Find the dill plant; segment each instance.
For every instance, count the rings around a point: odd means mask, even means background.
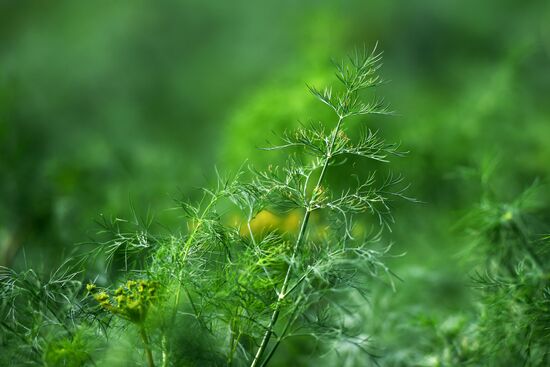
[[[460,241],[461,249],[460,253],[468,269],[466,273],[471,299],[469,306],[458,312],[441,315],[423,315],[417,324],[411,323],[408,330],[409,336],[419,339],[420,343],[411,348],[402,348],[389,358],[389,364],[399,366],[486,366],[490,367],[507,366],[521,366],[540,367],[550,365],[550,285],[548,271],[550,260],[550,237],[543,234],[548,232],[548,226],[544,219],[548,214],[548,203],[542,194],[541,185],[537,182],[512,199],[503,199],[503,193],[494,189],[490,171],[495,167],[484,167],[482,172],[481,197],[458,222],[457,228],[464,233]],[[395,316],[400,322],[402,316]]]
[[[82,274],[74,270],[67,262],[46,277],[31,269],[18,272],[7,268],[0,268],[0,344],[2,348],[0,355],[0,365],[12,365],[81,366],[91,362],[94,341],[91,337],[91,325],[86,321],[91,314],[83,309],[80,292],[82,284],[79,278]]]
[[[542,235],[549,228],[539,219],[547,207],[540,193],[541,188],[537,182],[511,201],[501,201],[498,195],[485,184],[483,198],[465,219],[475,249],[483,265],[473,275],[474,286],[479,292],[479,313],[474,325],[470,327],[469,343],[463,344],[466,350],[471,349],[465,362],[478,363],[489,366],[513,365],[532,366],[546,366],[550,363],[550,288],[548,264],[550,263],[550,242],[547,236]]]
[[[349,124],[358,123],[362,116],[391,114],[384,102],[367,93],[383,82],[378,74],[382,58],[375,48],[371,51],[357,51],[342,63],[335,63],[338,87],[325,89],[309,88],[314,97],[334,112],[334,122],[304,125],[281,136],[281,143],[263,150],[288,150],[286,163],[280,166],[272,165],[265,169],[239,169],[235,174],[224,176],[218,173],[216,187],[203,190],[202,200],[193,204],[181,199],[177,204],[186,218],[187,230],[169,230],[157,224],[150,216],[128,220],[103,218],[101,239],[79,264],[105,262],[106,268],[100,275],[82,274],[67,301],[73,301],[82,318],[75,322],[60,320],[58,324],[68,323],[76,330],[95,328],[97,341],[83,360],[74,359],[77,365],[99,363],[155,366],[206,365],[267,366],[282,346],[292,339],[305,349],[303,357],[310,359],[312,352],[365,353],[366,358],[374,358],[369,339],[354,316],[354,307],[365,307],[370,283],[375,278],[387,277],[393,285],[392,274],[383,261],[391,246],[383,244],[383,231],[393,223],[390,202],[395,198],[407,199],[401,176],[388,173],[380,177],[374,172],[348,172],[350,186],[342,189],[332,188],[329,178],[332,169],[354,167],[348,161],[371,160],[381,164],[389,163],[389,156],[403,156],[398,144],[387,144],[377,132],[364,127],[358,139],[348,136]],[[294,217],[285,228],[262,223],[262,219],[271,215]],[[136,325],[142,340],[143,358],[132,351],[137,347],[132,325]],[[4,302],[7,316],[14,312],[13,306]],[[111,291],[110,284],[127,283]],[[65,276],[64,286],[74,284]],[[67,331],[70,340],[80,341]],[[3,284],[3,292],[11,292]]]

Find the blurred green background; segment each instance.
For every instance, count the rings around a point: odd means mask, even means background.
[[[98,215],[128,217],[133,206],[139,214],[150,210],[167,226],[185,226],[169,212],[173,196],[198,197],[196,188],[213,182],[215,166],[224,171],[237,169],[245,160],[258,165],[281,162],[282,156],[257,151],[276,132],[331,115],[308,94],[305,83],[321,86],[334,80],[330,59],[342,57],[355,47],[378,45],[384,52],[383,76],[390,81],[378,90],[398,113],[395,117],[374,118],[366,122],[390,141],[401,141],[411,155],[394,163],[394,170],[403,173],[412,184],[410,193],[425,203],[396,207],[395,252],[408,254],[392,260],[393,269],[404,279],[395,294],[380,290],[375,307],[409,313],[412,319],[442,318],[450,312],[468,312],[471,297],[468,285],[468,261],[460,255],[464,241],[453,228],[464,212],[478,200],[480,189],[475,172],[489,161],[498,161],[494,174],[499,191],[511,198],[537,178],[545,181],[550,171],[550,2],[542,1],[485,0],[481,1],[244,1],[0,1],[0,11],[0,263],[16,267],[31,265],[46,270],[60,263],[62,256],[95,234]],[[382,342],[390,351],[393,345],[413,344],[422,346],[423,340],[399,340],[401,324],[389,317],[372,325]]]

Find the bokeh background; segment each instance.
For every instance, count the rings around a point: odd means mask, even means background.
[[[0,11],[0,263],[17,268],[31,266],[47,271],[96,233],[99,215],[121,217],[149,211],[168,226],[184,225],[169,211],[177,194],[192,199],[198,196],[196,188],[213,182],[215,169],[234,171],[245,161],[258,165],[279,162],[283,157],[256,150],[276,132],[330,116],[308,93],[305,84],[322,85],[334,80],[330,59],[342,57],[356,47],[372,47],[377,41],[384,52],[383,77],[389,81],[378,90],[398,113],[395,117],[374,118],[366,122],[390,141],[401,141],[409,156],[394,163],[394,170],[403,173],[412,184],[410,193],[424,203],[396,206],[395,253],[408,253],[391,261],[392,268],[404,281],[397,284],[397,292],[375,290],[376,308],[409,315],[411,321],[430,325],[471,309],[472,292],[468,285],[468,258],[456,223],[479,198],[481,173],[492,167],[492,183],[507,201],[538,178],[544,183],[550,172],[550,2],[542,1],[485,0],[441,1],[240,1],[17,1],[1,0]],[[381,315],[372,330],[385,348],[407,345],[412,351],[421,349],[424,340],[411,338],[399,321]]]

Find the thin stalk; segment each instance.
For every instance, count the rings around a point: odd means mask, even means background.
[[[316,196],[319,191],[325,176],[327,168],[332,157],[332,153],[338,132],[339,132],[344,116],[339,116],[338,122],[334,130],[328,150],[317,182],[312,192],[312,194],[305,211],[302,221],[298,236],[294,245],[289,265],[274,309],[258,350],[250,366],[251,367],[256,367],[258,366],[272,336],[274,327],[278,320],[280,314],[282,301],[284,300],[287,295],[287,290],[291,276],[292,270],[292,264],[294,263],[297,252],[300,247],[305,236],[310,217],[312,210],[311,205],[316,198]]]
[[[181,260],[185,261],[187,257],[193,240],[199,229],[203,223],[205,219],[206,215],[210,210],[211,207],[216,203],[218,199],[218,195],[214,195],[212,192],[212,197],[209,203],[204,209],[200,217],[197,222],[197,224],[189,236],[184,245],[183,259]]]
[[[202,225],[205,219],[206,215],[209,211],[211,207],[215,204],[218,199],[218,195],[213,195],[209,203],[205,208],[199,218],[195,227],[185,242],[183,247],[182,256],[182,265],[186,260],[188,255],[193,241],[199,229]],[[178,306],[180,301],[181,291],[182,286],[178,281],[176,292],[174,298],[174,304],[172,313],[171,318],[171,324],[174,325],[177,313]],[[191,296],[186,288],[185,289],[186,293],[192,306],[195,315],[197,315],[197,310]],[[163,361],[166,361],[166,345],[164,345],[163,350]],[[180,272],[180,280],[181,276],[182,269]],[[165,362],[162,364],[165,365]]]
[[[233,360],[236,348],[239,341],[240,335],[236,335],[235,330],[235,320],[239,315],[240,311],[240,309],[238,306],[235,313],[235,319],[232,320],[231,321],[229,325],[230,340],[229,341],[229,354],[227,360],[227,365],[231,367]]]
[[[267,366],[267,365],[278,348],[285,335],[292,324],[296,319],[296,314],[299,308],[299,302],[301,302],[301,298],[299,297],[295,304],[291,314],[285,325],[283,330],[281,334],[277,339],[274,346],[272,348],[267,355],[267,356],[261,366],[263,367]]]
[[[149,339],[144,326],[142,324],[140,327],[140,335],[143,341],[145,347],[145,351],[148,367],[155,367],[151,349],[150,348]]]
[[[163,335],[161,345],[162,343],[162,365],[163,367],[167,367],[168,365],[168,359],[167,346],[167,342],[166,335]]]
[[[188,255],[193,241],[199,229],[203,223],[206,216],[210,209],[215,203],[218,199],[218,195],[213,195],[211,200],[207,206],[203,211],[200,217],[197,222],[197,224],[193,230],[184,244],[183,249],[182,260],[183,264],[186,260]],[[174,322],[180,298],[181,284],[178,284],[175,296],[174,309],[172,317],[172,323]],[[190,294],[186,291],[189,298],[190,298]],[[193,306],[194,309],[194,303]]]

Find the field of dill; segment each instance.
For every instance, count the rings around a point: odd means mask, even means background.
[[[513,0],[393,2],[385,1],[161,1],[77,2],[64,0],[51,3],[0,1],[0,366],[207,366],[326,366],[453,367],[457,366],[524,367],[550,366],[550,2]]]

